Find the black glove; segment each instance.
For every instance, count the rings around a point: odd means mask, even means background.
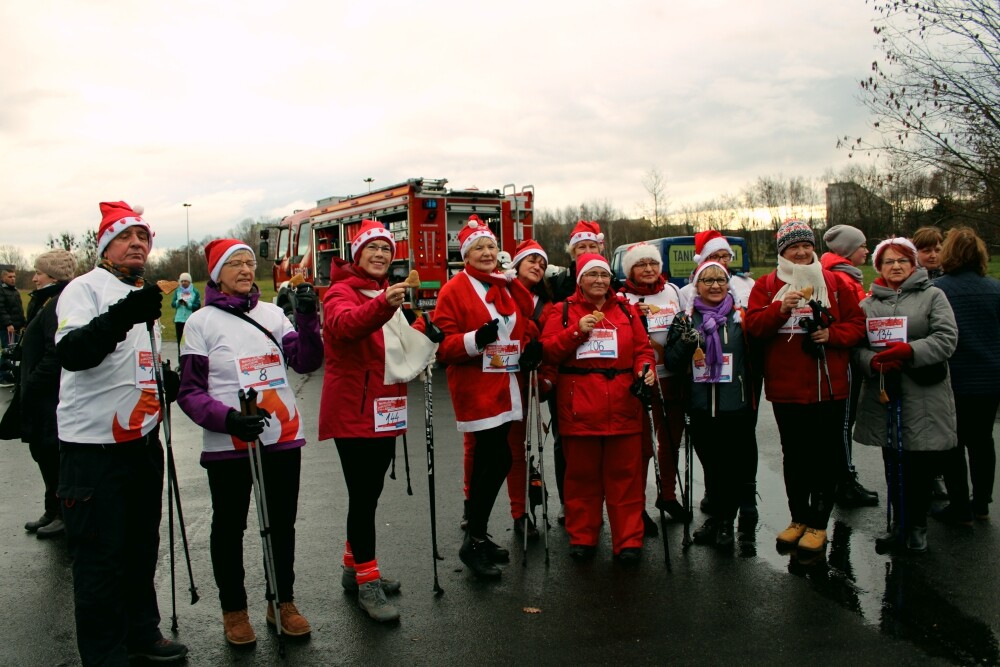
[[[266,424],[270,418],[270,414],[265,410],[258,408],[258,413],[254,415],[242,415],[238,412],[234,410],[230,410],[226,417],[225,425],[227,433],[232,435],[245,442],[251,442],[256,440],[263,431]]]
[[[483,349],[488,345],[497,341],[499,337],[499,323],[498,319],[493,319],[492,321],[480,327],[475,334],[475,342],[479,350]]]
[[[169,362],[162,362],[162,373],[164,394],[167,404],[175,402],[179,391],[180,383],[180,378],[177,372],[171,369]]]
[[[147,284],[144,288],[132,291],[122,299],[108,308],[108,314],[116,328],[127,331],[137,324],[156,321],[161,317],[161,311],[163,294],[155,284]]]
[[[403,315],[409,325],[413,325],[417,318],[417,314],[410,308],[402,308]]]
[[[440,343],[444,340],[445,336],[444,332],[430,320],[428,314],[424,311],[423,316],[425,327],[424,334],[434,343]]]
[[[313,313],[317,312],[317,303],[318,305],[317,295],[310,283],[302,283],[295,288],[295,308],[297,312],[305,314]]]
[[[519,358],[519,364],[520,370],[528,372],[534,371],[540,366],[542,359],[542,344],[537,340],[531,340],[525,347]]]

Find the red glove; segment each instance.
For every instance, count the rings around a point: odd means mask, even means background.
[[[902,369],[902,362],[897,360],[893,360],[885,362],[880,362],[877,355],[871,360],[870,365],[873,373],[881,373],[885,374],[895,372],[900,372]]]
[[[905,361],[912,360],[913,356],[913,352],[912,348],[908,343],[902,342],[887,342],[886,349],[876,354],[873,360],[883,364],[892,361],[896,361],[900,362]]]

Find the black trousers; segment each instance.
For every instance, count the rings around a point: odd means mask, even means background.
[[[37,463],[44,483],[44,511],[47,516],[62,517],[61,506],[57,493],[59,482],[60,457],[58,441],[50,442],[33,442],[29,443],[29,450],[33,460]]]
[[[905,526],[926,526],[927,516],[931,501],[931,481],[940,470],[943,462],[953,450],[943,451],[913,451],[903,450],[902,455],[902,470],[899,465],[900,460],[898,450],[887,447],[882,448],[889,498],[892,508],[894,524],[902,522]],[[900,484],[902,484],[903,502],[900,506]]]
[[[972,503],[977,513],[985,513],[992,500],[996,462],[995,444],[993,437],[993,428],[1000,402],[1000,395],[955,395],[958,447],[945,453],[943,470],[951,504],[964,511],[967,506],[969,495],[968,477],[971,473],[972,489]],[[968,452],[968,465],[966,461],[966,452]]]
[[[252,487],[249,457],[245,458],[203,462],[208,474],[213,510],[210,546],[214,574],[223,611],[237,611],[247,608],[247,595],[244,583],[243,537],[246,530]],[[265,446],[262,453],[263,476],[279,601],[288,602],[294,600],[295,523],[297,514],[301,460],[301,448],[272,452]]]
[[[159,543],[164,466],[162,449],[155,428],[148,438],[122,443],[103,445],[61,443],[61,467],[58,491],[62,504],[68,542],[73,558],[73,579],[77,641],[83,665],[128,665],[127,647],[146,645],[160,639],[160,619],[154,583]]]
[[[783,456],[783,468],[787,499],[792,521],[805,524],[810,528],[826,530],[833,508],[835,487],[846,464],[843,437],[843,428],[846,399],[808,404],[772,403],[779,432]]]
[[[181,341],[183,336],[183,332],[185,327],[185,322],[175,322],[176,342],[178,350],[178,355],[180,355],[181,347]],[[179,360],[178,365],[179,367]]]
[[[499,491],[503,484],[512,464],[512,457],[507,437],[512,423],[508,422],[500,426],[485,430],[474,432],[475,444],[472,473],[469,488],[468,534],[476,538],[486,538],[489,518]]]
[[[707,411],[692,411],[690,415],[690,438],[704,469],[706,494],[712,498],[713,516],[726,521],[734,521],[741,502],[745,496],[745,483],[752,473],[755,477],[757,461],[757,445],[755,435],[756,413],[752,410],[732,412],[721,412],[712,418]]]
[[[391,462],[395,446],[395,436],[377,438],[335,438],[348,491],[349,501],[346,529],[348,541],[356,563],[367,563],[376,557],[376,541],[375,516],[379,499],[384,486],[385,475]]]

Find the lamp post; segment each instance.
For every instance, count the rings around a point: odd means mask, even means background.
[[[187,242],[186,246],[187,266],[187,273],[191,273],[190,246],[189,215],[189,210],[192,204],[186,203],[182,204],[185,208],[186,218],[186,232]]]
[[[370,193],[371,192],[372,182],[375,180],[371,177],[370,177],[363,179],[368,185],[368,192]]]

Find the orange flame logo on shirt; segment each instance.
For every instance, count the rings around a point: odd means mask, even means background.
[[[278,420],[281,425],[281,433],[276,442],[279,443],[294,440],[299,430],[299,416],[296,408],[294,416],[289,412],[288,408],[279,397],[277,390],[269,389],[263,391],[258,401],[258,405],[269,412],[273,418]]]
[[[159,416],[159,403],[155,392],[141,391],[140,396],[129,417],[127,427],[122,426],[117,411],[113,418],[112,431],[114,442],[124,442],[141,438],[141,429],[146,416]]]

